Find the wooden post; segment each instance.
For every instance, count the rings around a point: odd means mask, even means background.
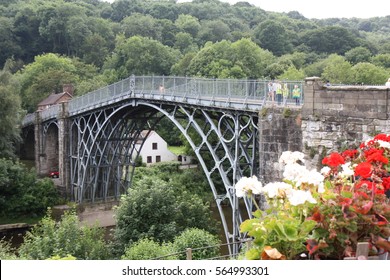
[[[187,248],[186,251],[186,260],[192,260],[192,249],[191,248]]]

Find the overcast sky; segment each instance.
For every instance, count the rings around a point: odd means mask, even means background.
[[[360,18],[367,18],[381,16],[386,16],[390,15],[390,0],[357,0],[353,1],[347,0],[325,0],[321,1],[311,0],[246,0],[246,1],[267,11],[284,12],[297,11],[307,18],[329,18],[333,17],[342,18],[342,17],[349,18],[355,17]],[[233,4],[240,1],[234,0],[219,0],[222,2],[226,2]],[[180,0],[177,2],[191,2],[191,0]]]

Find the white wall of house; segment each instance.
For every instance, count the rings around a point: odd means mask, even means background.
[[[142,157],[142,161],[148,165],[153,164],[159,162],[173,161],[177,161],[178,157],[173,153],[168,150],[168,146],[166,141],[158,135],[155,131],[151,131],[144,144],[140,153]]]

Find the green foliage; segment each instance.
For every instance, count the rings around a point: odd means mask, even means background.
[[[195,193],[199,188],[199,179],[194,180],[186,174],[178,177],[180,173],[175,165],[157,165],[153,168],[137,168],[132,187],[129,191],[127,195],[122,197],[120,204],[116,211],[116,227],[114,236],[116,241],[117,250],[123,253],[123,249],[131,243],[143,238],[152,238],[157,242],[165,242],[172,241],[177,234],[190,227],[197,227],[215,233],[217,223],[212,219],[208,204],[204,203],[200,197]]]
[[[0,239],[0,260],[14,260],[18,259],[13,248],[11,246],[10,242],[2,239]]]
[[[7,69],[3,69],[5,70],[0,70],[0,157],[14,157],[15,148],[15,144],[19,142],[20,138],[19,122],[22,116],[21,107],[21,103],[20,99],[18,95],[19,87],[15,80]]]
[[[107,61],[105,65],[106,69],[112,68],[117,70],[118,78],[123,79],[133,74],[136,75],[149,75],[154,74],[165,75],[169,75],[171,67],[177,62],[180,57],[180,52],[163,44],[156,40],[138,36],[134,36],[127,39],[123,37],[118,37],[115,49],[111,57]]]
[[[47,208],[56,204],[59,202],[59,195],[51,179],[47,178],[40,180],[38,180],[35,173],[26,169],[23,164],[4,159],[0,159],[0,214],[6,216],[16,217],[25,215],[30,216],[39,215],[45,212]]]
[[[325,65],[324,69],[322,73],[322,77],[324,80],[328,80],[332,83],[334,84],[343,83],[351,83],[354,81],[352,77],[351,64],[347,61],[341,56],[333,54],[332,53],[325,61]]]
[[[260,46],[264,49],[271,51],[274,55],[279,56],[291,52],[292,48],[291,41],[287,32],[284,26],[280,23],[274,20],[266,20],[259,25],[254,31],[255,37]]]
[[[345,59],[354,65],[361,62],[369,62],[371,58],[372,54],[370,50],[364,47],[357,47],[350,50],[345,53]]]
[[[220,78],[259,78],[264,76],[266,66],[274,60],[273,55],[269,52],[258,47],[255,43],[248,39],[242,39],[233,43],[229,41],[223,41],[213,44],[208,44],[202,49],[198,53],[191,61],[188,67],[188,71],[190,75]]]
[[[192,248],[192,259],[197,260],[201,260],[213,258],[219,256],[219,247],[218,245],[222,243],[216,236],[211,234],[207,231],[196,228],[191,228],[184,231],[178,236],[174,238],[173,247],[175,252],[185,252],[179,255],[179,259],[185,260],[186,258],[185,250],[188,248]]]
[[[370,85],[375,84],[381,85],[385,83],[390,75],[390,71],[385,69],[366,62],[361,62],[363,63],[359,63],[352,67],[352,71],[353,81],[359,84],[366,84]]]
[[[107,245],[104,240],[104,234],[103,229],[96,226],[90,227],[81,226],[77,214],[73,211],[66,212],[57,223],[51,216],[51,211],[48,211],[46,216],[29,232],[27,232],[23,243],[19,249],[20,257],[24,259],[37,259],[41,260],[51,258],[66,258],[70,255],[78,259],[90,260],[107,259],[110,257]]]
[[[126,248],[124,255],[120,258],[123,260],[149,260],[154,259],[174,253],[171,243],[163,243],[161,246],[159,243],[148,238],[144,238],[139,240],[131,245],[130,247]],[[171,256],[163,259],[175,259]]]

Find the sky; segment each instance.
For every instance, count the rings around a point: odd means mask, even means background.
[[[390,16],[390,0],[324,0],[320,1],[310,0],[240,0],[250,3],[267,11],[282,12],[297,11],[307,18],[314,18],[318,19],[335,17],[338,18],[353,18],[351,17],[364,18]],[[226,2],[233,4],[241,1],[233,0],[219,0],[222,2]],[[177,2],[192,2],[189,0],[180,0]]]

